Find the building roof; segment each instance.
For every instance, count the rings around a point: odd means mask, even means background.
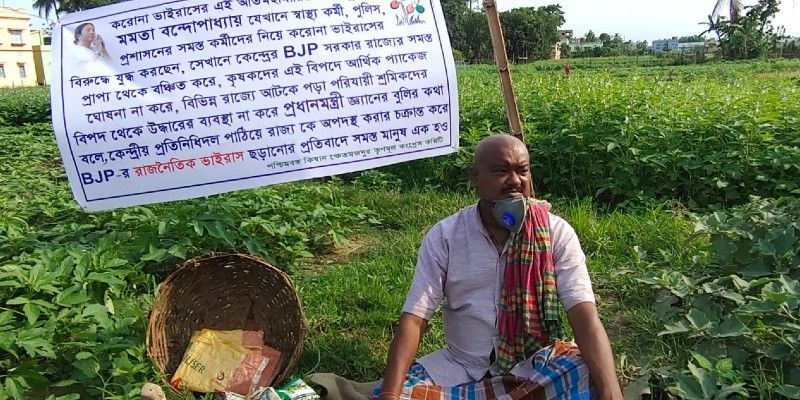
[[[29,14],[27,9],[21,8],[17,9],[8,7],[0,7],[0,19],[14,19],[29,20],[30,18]]]

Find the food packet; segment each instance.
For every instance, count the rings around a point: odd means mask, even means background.
[[[267,392],[266,400],[321,400],[320,396],[306,383],[298,377],[292,377],[288,383],[276,390]]]
[[[171,380],[173,387],[199,392],[229,392],[248,395],[262,387],[269,386],[277,373],[277,368],[280,362],[280,352],[263,344],[263,331],[217,331],[205,329],[195,333],[191,339],[183,360]]]

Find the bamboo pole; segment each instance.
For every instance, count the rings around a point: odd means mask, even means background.
[[[524,142],[524,137],[517,103],[512,83],[511,73],[508,67],[508,61],[502,29],[496,5],[495,0],[484,0],[484,7],[486,12],[492,43],[495,61],[499,72],[506,110],[510,128],[511,134]]]

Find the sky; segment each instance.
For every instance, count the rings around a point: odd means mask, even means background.
[[[619,33],[627,40],[645,40],[649,41],[677,36],[686,36],[700,33],[704,29],[699,23],[707,20],[715,1],[711,0],[673,0],[666,2],[658,2],[651,0],[496,0],[500,11],[515,7],[528,6],[540,6],[556,3],[561,5],[566,17],[566,23],[563,29],[574,29],[576,36],[582,36],[591,29],[597,34],[604,32],[611,33]],[[782,0],[781,11],[774,24],[784,26],[788,35],[800,37],[800,0]],[[32,0],[0,0],[0,3],[8,7],[29,9],[35,26],[40,27],[44,21],[34,16],[39,13],[31,8]],[[755,4],[753,0],[745,0],[745,4]],[[482,0],[476,0],[475,4],[482,4]]]

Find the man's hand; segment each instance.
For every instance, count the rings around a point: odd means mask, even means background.
[[[606,400],[623,400],[623,395],[616,374],[614,358],[607,334],[599,318],[595,303],[585,302],[572,307],[567,314],[583,359],[588,367],[591,379],[598,391],[599,399]]]
[[[380,396],[379,399],[384,400],[399,398],[388,394],[399,395],[402,391],[406,374],[416,355],[420,341],[427,326],[427,321],[424,319],[409,313],[402,313],[397,330],[394,335],[391,346],[387,368],[384,377],[381,393],[387,393],[387,396]]]

